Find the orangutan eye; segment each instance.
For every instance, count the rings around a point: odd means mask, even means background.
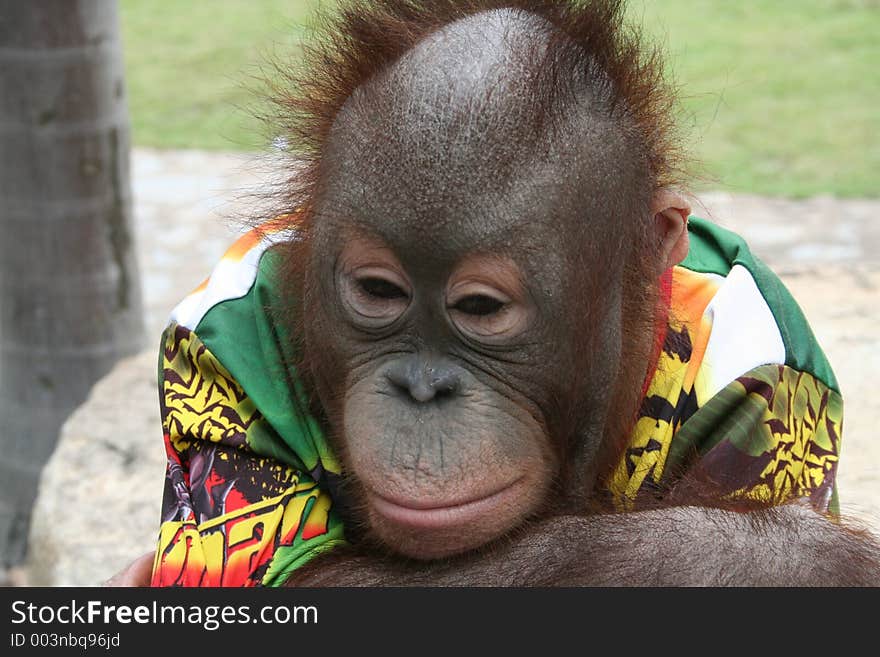
[[[364,294],[377,299],[387,300],[404,299],[408,296],[400,287],[384,279],[375,277],[361,278],[357,282]]]
[[[505,303],[492,297],[484,295],[473,295],[463,298],[452,307],[456,310],[467,315],[480,317],[487,316],[497,313],[504,307]]]
[[[402,278],[383,268],[380,272],[374,266],[342,276],[341,281],[341,293],[344,304],[355,323],[366,328],[379,328],[390,325],[404,313],[410,304],[410,295]]]

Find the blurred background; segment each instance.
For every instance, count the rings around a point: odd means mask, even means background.
[[[273,131],[258,121],[267,61],[296,61],[297,42],[308,30],[317,1],[307,0],[0,0],[0,371],[0,580],[7,584],[96,585],[154,544],[165,468],[155,379],[159,337],[169,311],[206,276],[254,210],[255,196],[274,178]],[[871,384],[880,368],[880,43],[880,0],[751,0],[745,4],[712,0],[631,0],[629,17],[667,47],[671,74],[682,92],[681,130],[693,160],[695,211],[741,233],[787,284],[801,304],[840,379],[846,404],[844,441],[838,478],[843,511],[880,529],[880,403]]]

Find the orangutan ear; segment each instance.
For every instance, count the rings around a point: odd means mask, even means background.
[[[691,213],[691,208],[689,203],[681,193],[668,188],[659,189],[654,195],[651,206],[658,245],[661,252],[661,263],[664,271],[680,263],[686,257],[689,247],[689,240],[687,226],[687,220]]]

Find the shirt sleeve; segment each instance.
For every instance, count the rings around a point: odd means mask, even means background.
[[[153,573],[152,586],[251,586],[283,584],[289,574],[317,554],[344,542],[342,523],[336,515],[330,495],[315,479],[290,460],[282,460],[258,447],[272,442],[283,443],[247,392],[193,331],[172,323],[164,334],[159,371],[161,416],[168,462],[160,533]]]
[[[667,472],[671,477],[686,469],[688,481],[732,500],[741,499],[777,505],[795,498],[808,498],[814,507],[822,511],[837,513],[835,480],[840,450],[843,416],[843,403],[840,395],[814,376],[784,365],[764,365],[750,371],[731,382],[684,422],[673,438],[667,461]]]
[[[723,275],[713,272],[696,272],[679,266],[674,272],[662,345],[629,441],[607,485],[613,502],[619,510],[632,510],[653,505],[670,495],[685,502],[718,498],[750,508],[756,504],[779,504],[797,498],[809,499],[817,510],[837,512],[835,483],[843,420],[843,402],[832,371],[799,309],[778,280],[752,261],[752,268],[763,273],[756,278],[745,266],[734,265]]]

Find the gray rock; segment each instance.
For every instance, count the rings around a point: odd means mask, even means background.
[[[27,583],[36,586],[98,586],[138,556],[155,548],[158,532],[165,463],[157,393],[157,351],[152,349],[121,362],[93,388],[88,399],[64,424],[56,451],[42,473],[38,498],[33,512],[27,566]]]

